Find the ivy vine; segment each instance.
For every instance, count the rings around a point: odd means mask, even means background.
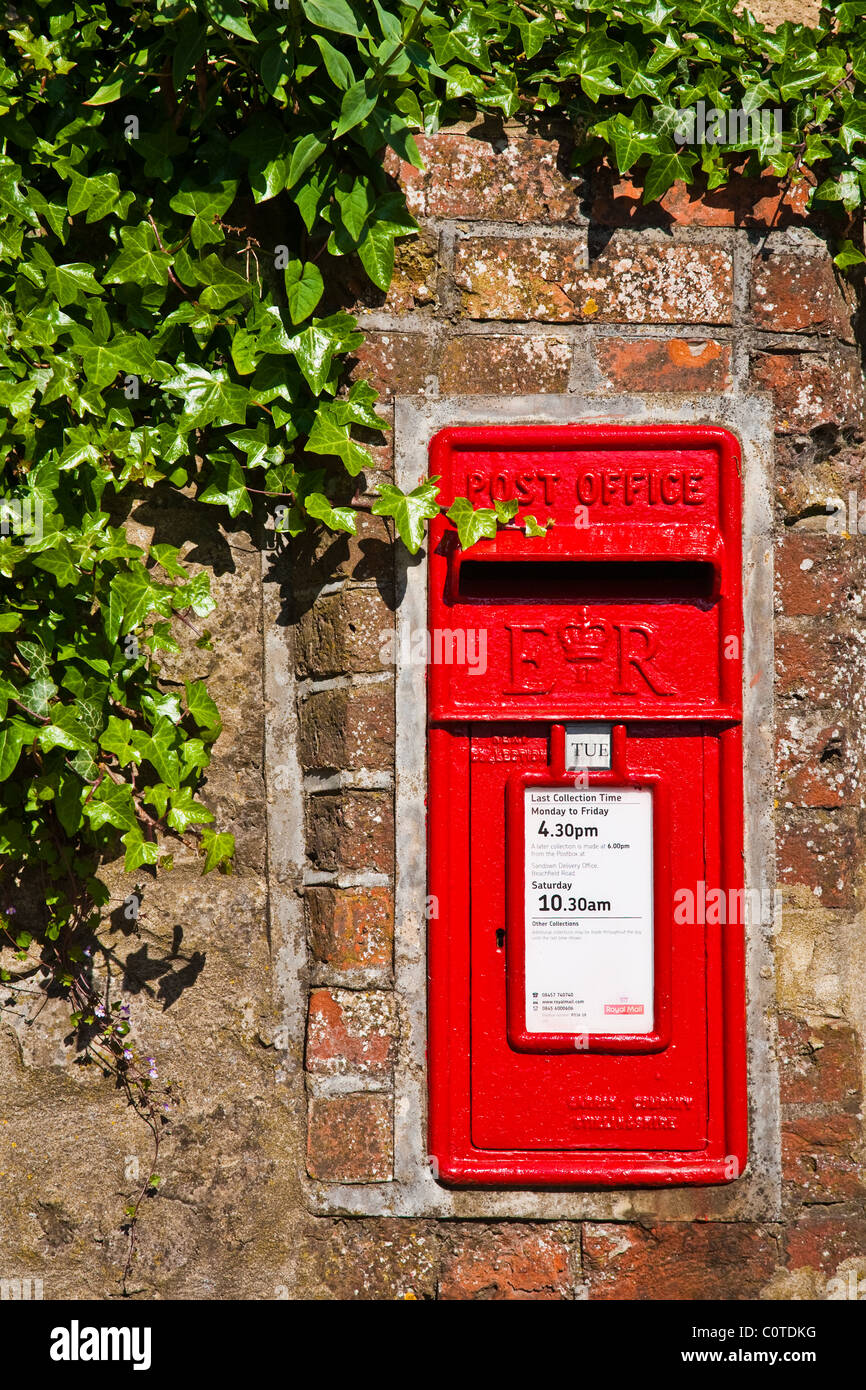
[[[204,870],[230,871],[234,846],[197,793],[221,727],[216,703],[193,671],[180,693],[161,678],[161,653],[179,654],[178,622],[205,648],[213,603],[207,571],[193,573],[176,546],[132,544],[123,523],[132,499],[156,488],[243,518],[263,495],[287,541],[315,528],[354,532],[362,471],[373,463],[361,439],[384,428],[370,384],[347,382],[346,361],[363,341],[353,316],[329,303],[325,258],[353,256],[380,291],[391,283],[395,243],[417,231],[400,191],[383,170],[385,149],[421,168],[415,136],[475,115],[571,123],[575,170],[602,157],[643,185],[645,201],[659,200],[677,179],[717,189],[736,175],[772,169],[782,186],[809,173],[811,206],[837,212],[840,268],[863,262],[858,219],[866,188],[866,3],[825,6],[816,29],[787,23],[772,33],[724,0],[679,4],[494,0],[116,0],[6,3],[0,47],[0,418],[3,453],[0,511],[0,940],[8,995],[60,988],[92,1057],[115,1076],[156,1134],[173,1100],[131,1048],[122,1005],[109,997],[99,933],[110,899],[99,869],[124,849],[126,870],[171,868],[171,839],[197,846]],[[681,112],[702,101],[720,110],[782,109],[781,144],[758,122],[733,146],[678,144]],[[361,505],[391,519],[402,542],[415,552],[440,504],[435,478],[407,494],[388,484]],[[460,498],[450,510],[464,546],[514,520],[514,508],[476,509]],[[38,913],[21,910],[35,892]]]

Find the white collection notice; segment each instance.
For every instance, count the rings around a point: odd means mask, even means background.
[[[525,882],[526,1026],[529,1033],[646,1034],[653,1030],[653,938],[652,793],[645,788],[528,787],[525,792]]]

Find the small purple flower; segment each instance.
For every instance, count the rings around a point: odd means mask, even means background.
[[[95,1015],[99,1018],[106,1018],[106,1011],[103,1005],[99,1004],[95,1006],[94,1011]]]
[[[124,1048],[123,1055],[126,1060],[132,1060],[134,1054],[132,1050],[128,1048]]]
[[[11,916],[16,915],[17,909],[13,906],[9,906],[4,909],[6,916]]]

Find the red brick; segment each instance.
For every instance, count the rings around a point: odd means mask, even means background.
[[[834,333],[849,340],[852,336],[851,319],[854,312],[854,302],[849,303],[834,270],[830,251],[824,246],[808,253],[789,250],[760,253],[754,257],[752,267],[751,308],[755,326],[769,331]]]
[[[803,616],[809,617],[848,611],[859,614],[862,607],[861,589],[866,586],[866,546],[851,544],[850,540],[839,536],[789,532],[778,543],[775,554],[776,590],[779,611],[788,617]]]
[[[657,339],[606,339],[596,339],[595,354],[604,383],[609,387],[640,391],[727,390],[732,385],[731,366],[731,350],[729,344],[711,340]]]
[[[861,771],[857,745],[844,722],[828,724],[824,717],[783,711],[777,714],[776,737],[777,750],[776,761],[779,800],[786,804],[803,806],[828,807],[847,805],[859,806],[861,798]]]
[[[809,708],[818,705],[845,706],[851,695],[853,681],[859,680],[858,662],[859,648],[856,630],[847,624],[833,625],[812,622],[801,632],[781,623],[777,628],[775,649],[777,696],[782,697],[792,696]]]
[[[817,1118],[804,1117],[782,1123],[782,1180],[790,1186],[789,1193],[796,1201],[811,1204],[832,1202],[836,1203],[862,1200],[864,1193],[863,1172],[855,1157],[860,1134],[860,1128],[856,1116],[846,1114]]]
[[[456,283],[465,291],[465,307],[471,318],[558,321],[664,323],[730,323],[732,311],[732,264],[729,252],[718,246],[651,243],[623,234],[614,237],[588,269],[584,268],[584,238],[562,239],[547,237],[511,238],[483,237],[467,238],[458,245],[455,272]]]
[[[389,1076],[392,1068],[395,1042],[399,1032],[395,996],[383,991],[360,991],[333,989],[317,989],[310,994],[306,1051],[306,1069],[313,1073],[330,1075],[352,1073],[381,1079]]]
[[[785,353],[757,352],[752,359],[752,381],[757,389],[766,389],[773,394],[776,413],[776,430],[782,433],[808,432],[821,425],[832,424],[841,427],[856,427],[860,424],[863,407],[863,383],[858,354],[853,350],[841,349],[826,356],[808,353]]]
[[[336,890],[328,887],[308,887],[305,892],[310,948],[315,960],[343,971],[358,970],[373,967],[390,967],[392,960],[394,911],[391,890],[384,887],[371,887]]]
[[[441,391],[468,394],[504,394],[508,395],[565,391],[567,387],[572,357],[572,344],[562,340],[546,337],[495,337],[467,335],[450,340],[443,351],[439,368],[439,385]]]
[[[443,1300],[479,1300],[550,1301],[566,1299],[570,1296],[570,1285],[567,1246],[552,1233],[519,1226],[486,1228],[475,1226],[456,1241],[443,1261],[439,1286],[439,1298]]]
[[[738,1300],[754,1298],[770,1277],[777,1262],[772,1236],[759,1227],[732,1223],[710,1222],[693,1224],[668,1223],[647,1229],[641,1226],[613,1223],[586,1223],[583,1228],[583,1269],[591,1300]]]
[[[391,1097],[382,1094],[352,1093],[347,1095],[313,1098],[310,1104],[308,1127],[307,1168],[312,1178],[327,1182],[357,1183],[389,1181],[393,1173],[393,1126]]]
[[[387,657],[390,648],[383,640],[382,633],[394,627],[393,609],[377,591],[346,588],[343,592],[323,596],[308,608],[297,623],[297,669],[300,676],[327,677],[351,672],[360,673],[380,672],[391,664],[382,660],[383,651]]]
[[[368,870],[391,874],[394,866],[394,835],[393,804],[390,792],[346,791],[341,794],[319,793],[307,799],[307,843],[310,860],[317,868],[330,871],[349,870]]]
[[[425,333],[385,332],[370,331],[355,354],[357,364],[352,372],[353,378],[369,380],[384,401],[395,395],[421,395],[428,386],[432,370],[432,342]]]
[[[299,751],[302,766],[307,770],[388,770],[393,766],[395,721],[393,683],[389,681],[382,683],[364,684],[349,688],[335,688],[311,692],[299,703]]]
[[[779,1020],[780,1097],[782,1103],[834,1105],[845,1111],[857,1111],[860,1099],[859,1041],[856,1031],[846,1024],[835,1023],[812,1026],[800,1019],[782,1015]]]
[[[644,204],[642,182],[615,173],[609,167],[601,169],[595,181],[591,216],[596,225],[614,227],[676,224],[717,227],[784,227],[793,223],[805,223],[807,219],[807,201],[815,180],[809,174],[786,189],[786,183],[767,172],[758,179],[738,177],[733,170],[729,185],[712,191],[678,181],[663,196],[659,203]]]
[[[824,908],[849,908],[855,905],[855,881],[859,875],[860,838],[852,812],[815,809],[806,812],[788,812],[782,825],[778,828],[776,842],[778,879],[783,886],[802,885],[808,887]]]
[[[866,1256],[866,1219],[836,1217],[802,1221],[788,1229],[785,1238],[787,1253],[786,1265],[791,1269],[806,1267],[831,1273],[845,1260]]]
[[[516,222],[571,223],[580,217],[578,181],[560,169],[562,157],[558,140],[527,136],[504,138],[493,141],[478,136],[446,131],[416,138],[426,168],[418,171],[389,152],[385,169],[398,179],[405,191],[410,212],[416,217],[490,219]]]
[[[313,1218],[308,1221],[299,1241],[297,1264],[299,1283],[294,1297],[330,1301],[415,1301],[436,1299],[439,1237],[436,1222],[397,1218],[378,1217],[373,1219],[331,1220]]]

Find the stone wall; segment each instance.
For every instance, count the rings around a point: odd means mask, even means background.
[[[185,1095],[160,1157],[161,1191],[144,1205],[131,1289],[141,1298],[784,1298],[823,1295],[833,1274],[866,1270],[862,1112],[864,989],[862,850],[863,541],[855,523],[862,484],[862,385],[853,294],[835,277],[826,240],[806,219],[802,189],[784,199],[770,178],[699,196],[677,188],[648,210],[631,181],[603,172],[588,187],[568,173],[568,150],[554,133],[453,130],[422,142],[426,172],[393,165],[422,228],[402,249],[389,295],[372,293],[345,261],[330,265],[332,292],[355,302],[368,337],[355,368],[378,384],[386,422],[396,399],[637,394],[647,402],[715,395],[731,403],[761,392],[775,419],[777,872],[785,901],[772,949],[770,1033],[780,1066],[782,1188],[771,1218],[661,1219],[651,1210],[622,1219],[476,1219],[325,1213],[332,1190],[374,1193],[385,1211],[395,1182],[394,1066],[422,1002],[394,988],[394,876],[405,842],[394,819],[395,672],[384,642],[403,592],[385,522],[364,513],[357,535],[313,542],[290,563],[276,547],[257,556],[263,532],[208,533],[182,509],[147,498],[135,510],[134,523],[215,569],[214,653],[190,650],[223,710],[225,726],[204,793],[222,825],[238,834],[237,874],[203,878],[193,855],[145,889],[143,917],[132,927],[117,913],[114,968],[142,1048]],[[77,1064],[62,1005],[0,1025],[0,1244],[4,1277],[41,1277],[46,1297],[117,1297],[126,1248],[121,1216],[147,1158],[146,1134],[101,1077]],[[368,487],[392,475],[391,441],[375,446]],[[133,884],[118,871],[112,879],[118,910]]]

